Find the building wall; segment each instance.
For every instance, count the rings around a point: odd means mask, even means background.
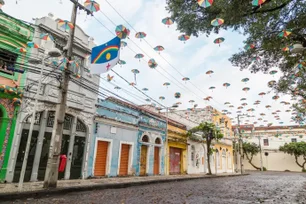
[[[187,158],[188,164],[187,173],[190,174],[206,173],[207,171],[207,164],[206,153],[204,145],[206,144],[202,143],[201,143],[190,140],[188,140],[188,145],[189,143],[187,150],[188,154]],[[193,152],[193,148],[194,146],[194,150]],[[198,154],[198,158],[197,156]]]

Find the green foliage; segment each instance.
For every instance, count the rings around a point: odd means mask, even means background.
[[[267,171],[267,168],[265,167],[263,167],[263,171]]]
[[[247,154],[253,156],[257,155],[260,151],[260,147],[255,143],[244,142],[243,145],[242,144],[244,154]]]
[[[293,142],[288,144],[286,144],[280,147],[279,150],[283,152],[294,156],[297,164],[299,166],[303,169],[305,169],[306,159],[306,143],[304,142]],[[298,158],[301,157],[305,160],[304,161],[303,163],[299,163]]]
[[[302,169],[302,172],[306,173],[306,169]]]

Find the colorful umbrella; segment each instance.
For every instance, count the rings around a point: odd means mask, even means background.
[[[229,102],[225,102],[224,105],[229,105],[231,103]]]
[[[54,41],[54,40],[53,36],[47,33],[43,33],[40,35],[40,39],[48,41],[52,40],[50,41]]]
[[[177,92],[174,94],[175,99],[176,98],[177,99],[181,97],[181,93]]]
[[[24,48],[17,48],[17,52],[18,51],[21,53],[26,53],[28,51]]]
[[[264,113],[260,113],[261,116],[265,116],[267,114]]]
[[[177,108],[179,106],[177,104],[173,104],[172,107],[173,108]]]
[[[130,30],[126,28],[126,27],[122,25],[118,25],[115,30],[116,34],[120,39],[124,39],[129,36],[130,32]]]
[[[198,5],[205,8],[210,7],[212,5],[214,0],[197,0]]]
[[[150,89],[146,88],[141,89],[144,91],[148,91]]]
[[[100,5],[96,2],[93,0],[86,0],[84,4],[84,7],[92,12],[96,12],[100,10]]]
[[[184,43],[191,38],[189,37],[191,36],[183,34],[179,36],[178,35],[178,40],[185,42]]]
[[[207,97],[203,99],[207,101],[211,101],[209,100],[212,99],[212,97],[210,96]]]
[[[243,78],[241,81],[246,83],[247,82],[249,81],[249,78]]]
[[[68,31],[73,28],[74,28],[74,27],[73,23],[70,22],[66,20],[61,20],[61,18],[58,22],[59,26],[65,30],[65,31],[69,30]]]
[[[136,54],[135,57],[136,59],[140,59],[138,60],[141,61],[139,60],[145,56],[142,54]]]
[[[111,82],[114,77],[115,76],[110,76],[108,73],[107,77],[107,81],[110,82]]]
[[[183,103],[180,102],[176,102],[177,105],[181,105]]]
[[[118,90],[122,89],[121,88],[117,86],[115,87],[113,88],[117,90]]]
[[[249,104],[245,103],[240,104],[243,106],[247,106]]]
[[[268,87],[270,87],[270,88],[274,86],[276,83],[276,81],[274,80],[272,80],[268,82]]]
[[[164,47],[160,45],[157,46],[153,48],[155,49],[153,50],[158,51],[159,55],[161,53],[159,52],[164,50]]]
[[[149,99],[145,99],[146,102],[151,102],[151,100]]]
[[[170,87],[170,83],[168,82],[166,82],[162,85],[165,86],[168,88],[169,85]]]
[[[257,103],[258,103],[262,102],[259,100],[254,101]]]
[[[211,70],[210,70],[205,73],[210,76],[211,76],[211,74],[215,73]]]
[[[292,29],[285,29],[280,33],[279,34],[278,36],[280,37],[284,37],[286,38],[292,33]]]
[[[250,90],[250,88],[246,87],[245,86],[242,90],[246,92]]]
[[[259,57],[254,57],[253,56],[252,61],[260,61],[262,59]]]
[[[245,45],[244,48],[247,50],[255,48],[255,45],[253,44],[247,44],[249,45]]]
[[[121,47],[122,48],[127,46],[127,43],[125,41],[121,41],[120,45]]]
[[[244,101],[246,100],[246,98],[242,98],[239,100]]]
[[[118,65],[119,63],[121,68],[123,64],[124,65],[127,63],[123,60],[119,60],[118,63]]]
[[[218,18],[217,18],[211,21],[211,23],[212,26],[219,26],[223,24],[224,23],[224,19]]]
[[[242,108],[244,107],[240,106],[236,109],[244,109]]]
[[[216,89],[214,88],[216,87],[212,86],[208,88],[213,91],[213,89]]]
[[[129,85],[133,86],[137,85],[133,82],[129,83]]]
[[[153,69],[154,67],[155,69],[158,65],[154,59],[153,58],[148,61],[148,66]]]
[[[288,46],[287,46],[283,48],[282,47],[282,51],[290,51],[294,48],[293,47],[292,45]]]
[[[228,106],[231,108],[234,108],[234,106],[232,105]]]
[[[225,41],[225,38],[221,37],[220,37],[214,40],[214,42],[215,44],[219,44],[219,47],[221,43]]]
[[[189,103],[194,103],[196,101],[193,100],[189,100]]]
[[[33,48],[39,48],[39,45],[33,42],[28,42],[27,45],[28,47]]]
[[[140,73],[138,69],[133,69],[131,71],[134,75],[134,79],[136,85],[137,83],[136,75]]]
[[[277,96],[273,96],[272,99],[275,100],[279,99],[279,96],[275,95]]]
[[[185,83],[191,79],[187,77],[185,77],[181,80],[185,81]]]
[[[140,40],[146,37],[146,33],[142,32],[137,32],[135,35],[135,37],[140,39]]]
[[[267,0],[253,0],[252,3],[253,6],[260,6],[261,8],[261,5]]]
[[[167,17],[163,19],[162,18],[162,23],[168,26],[168,27],[174,23],[173,19],[169,18],[171,17]]]
[[[253,108],[251,108],[246,111],[250,112],[254,112],[256,110]]]
[[[270,75],[274,75],[279,71],[273,70],[269,72]]]
[[[228,83],[224,83],[223,86],[227,88],[228,87],[232,84]]]
[[[259,95],[263,97],[263,96],[267,94],[264,92],[260,92]]]
[[[165,100],[165,97],[164,96],[160,96],[159,99],[161,100]]]

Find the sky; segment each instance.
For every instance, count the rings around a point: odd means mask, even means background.
[[[116,25],[124,25],[131,30],[130,38],[125,40],[129,46],[120,49],[120,58],[127,62],[124,66],[117,65],[112,69],[130,82],[134,82],[134,75],[130,70],[137,69],[141,72],[136,76],[137,88],[148,88],[147,94],[154,99],[168,107],[177,102],[182,102],[178,109],[187,109],[196,104],[201,108],[210,105],[220,111],[225,110],[232,113],[228,117],[237,118],[237,108],[244,102],[248,104],[242,109],[242,113],[247,113],[256,117],[243,117],[241,124],[257,122],[256,126],[272,123],[276,125],[294,125],[290,122],[291,113],[285,111],[291,108],[280,103],[282,101],[292,102],[288,95],[279,95],[279,99],[275,101],[271,98],[276,95],[273,91],[262,97],[257,94],[261,92],[270,92],[267,83],[272,80],[277,80],[281,75],[277,68],[278,73],[274,75],[261,73],[251,74],[249,70],[240,71],[238,67],[232,66],[228,59],[235,53],[244,47],[243,41],[245,37],[233,31],[221,31],[218,35],[213,34],[208,37],[201,35],[197,38],[193,36],[184,43],[178,40],[178,36],[182,34],[177,30],[175,23],[169,27],[161,23],[162,19],[170,15],[165,8],[165,0],[134,0],[123,3],[123,0],[96,0],[100,5],[101,11],[94,13],[94,17],[86,16],[84,12],[78,12],[77,23],[87,34],[94,38],[96,44],[102,44],[114,38]],[[73,4],[68,0],[23,0],[7,1],[2,10],[11,16],[34,23],[33,18],[39,18],[52,13],[54,17],[69,20]],[[101,86],[137,104],[149,104],[144,100],[148,98],[138,92],[119,77],[110,72],[110,75],[115,75],[111,83],[101,80]],[[152,57],[159,64],[156,69],[149,68],[147,63]],[[135,38],[135,31],[147,33],[146,38],[142,40]],[[225,41],[219,46],[212,42],[218,37],[224,37]],[[151,48],[161,44],[166,49],[159,53]],[[275,120],[273,113],[279,109],[280,120]],[[138,53],[144,54],[144,58],[140,60],[133,58]],[[181,93],[181,99],[173,98],[176,91]],[[209,96],[214,98],[208,102],[202,99]],[[171,84],[168,88],[162,85],[167,81]],[[183,76],[191,79],[186,82],[182,81]],[[250,78],[247,83],[242,82],[242,78]],[[260,105],[253,105],[256,100],[261,100]],[[209,76],[205,73],[210,70],[215,72]],[[243,91],[244,86],[250,88],[248,92]],[[231,83],[229,87],[224,87],[223,83]],[[114,86],[122,87],[122,90],[115,90]],[[232,104],[235,108],[230,108],[225,102]],[[166,100],[160,101],[159,96],[164,96]],[[246,112],[253,107],[255,112]],[[101,78],[105,79],[107,74],[102,74]],[[273,106],[269,109],[265,108],[267,105]],[[246,101],[241,101],[240,98],[246,98]],[[193,99],[195,103],[188,103]],[[209,90],[213,86],[215,90]],[[79,0],[82,4],[84,0]],[[266,116],[261,116],[262,112]]]

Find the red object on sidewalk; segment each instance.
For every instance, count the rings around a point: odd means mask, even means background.
[[[60,162],[58,171],[60,172],[64,172],[67,160],[67,159],[66,155],[60,155]]]

